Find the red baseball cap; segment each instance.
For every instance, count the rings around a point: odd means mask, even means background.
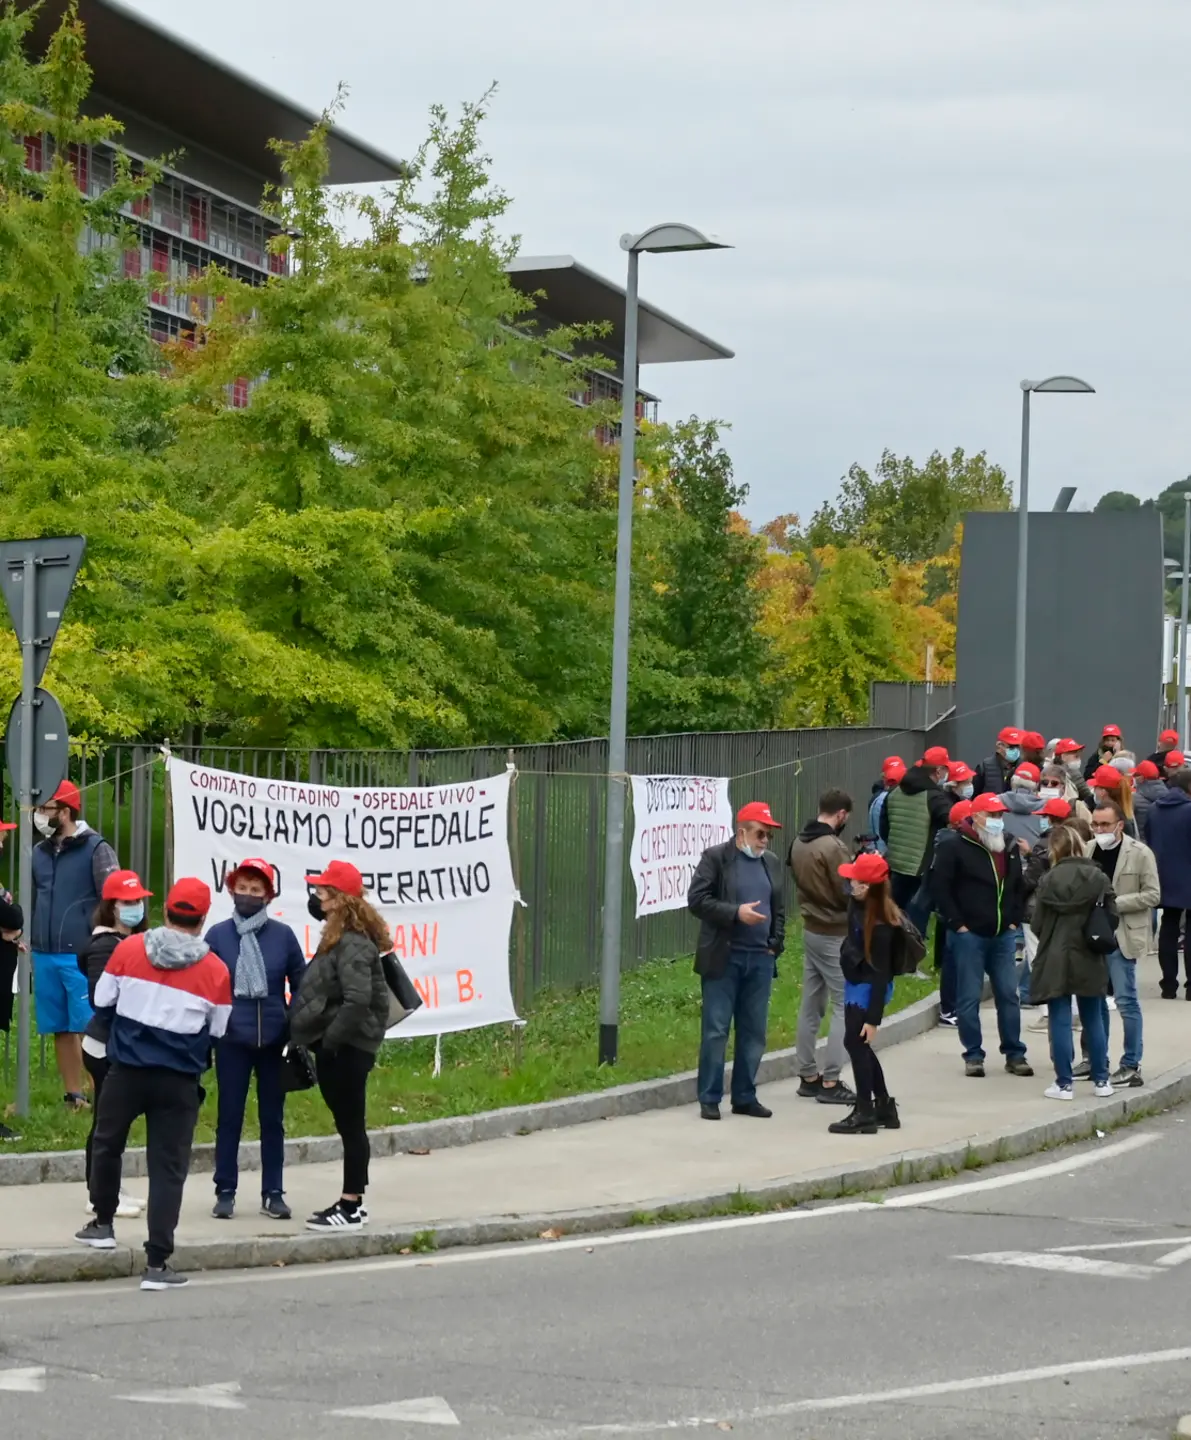
[[[1177,746],[1179,742],[1179,731],[1172,729],[1166,729],[1161,732],[1158,738],[1159,745],[1165,744],[1171,747]]]
[[[101,896],[102,900],[133,901],[150,897],[153,893],[144,887],[137,873],[131,870],[117,870],[108,875],[104,883]]]
[[[198,920],[203,918],[209,913],[212,898],[210,889],[204,881],[195,877],[184,877],[175,882],[167,894],[166,907],[167,913],[172,912]]]
[[[1040,771],[1038,767],[1031,762],[1023,762],[1016,767],[1014,774],[1015,777],[1020,777],[1035,782],[1040,781]]]
[[[899,780],[904,778],[908,768],[902,757],[894,755],[886,758],[882,764],[882,772],[884,779]]]
[[[364,891],[363,878],[360,871],[349,862],[332,860],[321,875],[306,876],[306,885],[311,886],[319,886],[340,891],[344,894],[355,897],[361,897]]]
[[[972,809],[971,814],[984,813],[993,814],[1005,812],[1008,808],[997,794],[986,792],[974,798],[971,803]]]
[[[1165,762],[1166,768],[1182,768],[1186,763],[1184,753],[1178,750],[1172,749],[1166,753]]]
[[[1023,733],[1022,742],[1023,747],[1032,751],[1040,751],[1044,750],[1046,742],[1044,736],[1039,732],[1027,731]]]
[[[1041,808],[1035,813],[1039,815],[1043,815],[1062,820],[1069,818],[1071,813],[1071,807],[1068,801],[1055,797],[1047,800]]]
[[[231,871],[224,878],[224,889],[229,892],[237,876],[246,875],[253,875],[265,881],[269,887],[271,899],[277,894],[274,868],[267,860],[260,858],[250,858],[242,861]]]
[[[1122,772],[1109,765],[1100,765],[1092,775],[1090,783],[1093,788],[1110,789],[1117,789],[1123,777]]]
[[[63,780],[51,798],[51,803],[65,804],[77,813],[81,813],[82,807],[81,795],[79,789],[70,780]]]
[[[736,818],[738,823],[758,823],[777,829],[782,828],[773,816],[769,806],[766,802],[754,801],[743,805],[738,812]]]
[[[948,778],[950,783],[962,783],[974,778],[975,771],[961,760],[949,762],[948,771]]]
[[[972,810],[972,800],[961,800],[953,804],[949,812],[949,824],[954,826],[969,818]]]
[[[1160,773],[1157,765],[1153,762],[1147,759],[1139,763],[1136,767],[1134,773],[1139,779],[1146,780],[1160,779]]]
[[[15,822],[0,822],[0,832],[7,831],[13,831],[19,829],[19,824]]]
[[[874,852],[863,852],[852,862],[839,866],[838,873],[844,878],[853,879],[866,884],[880,883],[888,878],[890,871],[889,865],[885,858]]]
[[[1001,729],[997,737],[998,742],[1008,745],[1021,745],[1023,742],[1024,732],[1019,728],[1008,726]]]
[[[1101,733],[1101,738],[1109,736],[1120,738],[1122,737],[1121,728],[1114,724],[1108,724],[1103,727]]]
[[[923,755],[920,764],[925,766],[938,768],[950,765],[950,757],[945,747],[935,746],[927,749]]]
[[[1082,752],[1085,747],[1079,742],[1069,737],[1061,739],[1056,743],[1054,753],[1057,756],[1067,754],[1073,754]]]

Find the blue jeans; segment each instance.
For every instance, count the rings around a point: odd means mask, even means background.
[[[262,1167],[262,1196],[283,1192],[284,1136],[284,1095],[281,1085],[283,1045],[279,1044],[261,1049],[241,1045],[224,1039],[215,1045],[215,1068],[218,1087],[218,1107],[215,1152],[214,1186],[217,1193],[236,1193],[238,1181],[238,1154],[249,1089],[254,1071],[256,1076]]]
[[[905,908],[907,915],[925,940],[932,910],[932,900],[925,878]]]
[[[774,956],[766,952],[732,950],[723,976],[702,978],[702,1030],[698,1070],[698,1097],[700,1104],[719,1105],[723,1095],[725,1058],[730,1026],[735,1022],[735,1046],[730,1097],[734,1105],[748,1105],[756,1100],[756,1074],[765,1049],[768,1012],[774,969]]]
[[[1018,975],[1018,986],[1019,1004],[1028,1005],[1030,1001],[1031,969],[1029,960],[1023,952],[1023,956]]]
[[[1121,1064],[1123,1068],[1140,1069],[1142,1054],[1142,1015],[1137,993],[1136,962],[1125,958],[1118,949],[1107,957],[1110,977],[1117,1010],[1123,1026],[1123,1050]],[[1110,1031],[1110,1012],[1103,998],[1100,1003],[1106,1042]]]
[[[943,936],[941,961],[939,967],[940,1013],[944,1015],[954,1015],[957,1003],[956,961],[953,943],[954,937],[953,932],[945,930],[941,916],[936,916],[936,925]]]
[[[1067,1087],[1073,1084],[1074,1043],[1072,1029],[1071,996],[1064,996],[1048,1000],[1048,1026],[1052,1058],[1058,1084]],[[1107,1031],[1104,1024],[1105,1001],[1103,997],[1077,996],[1076,999],[1093,1080],[1097,1084],[1107,1083],[1109,1074]]]
[[[982,937],[969,932],[953,932],[950,945],[955,959],[957,989],[956,1010],[958,1029],[965,1060],[982,1062],[985,1058],[979,1012],[984,976],[989,975],[996,1011],[1001,1053],[1008,1059],[1024,1058],[1027,1050],[1021,1039],[1021,1020],[1015,957],[1017,931],[1008,931],[996,937]]]

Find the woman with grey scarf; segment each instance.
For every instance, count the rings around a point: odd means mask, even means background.
[[[302,948],[290,927],[268,915],[268,907],[276,895],[275,871],[266,859],[248,858],[225,876],[224,889],[233,898],[234,916],[213,926],[205,937],[210,948],[227,966],[232,976],[233,1006],[227,1032],[215,1048],[215,1067],[218,1090],[214,1217],[227,1220],[234,1216],[238,1176],[238,1155],[251,1079],[256,1077],[261,1140],[262,1214],[288,1221],[293,1215],[283,1196],[284,1104],[282,1069],[290,1000],[296,993],[307,963]]]

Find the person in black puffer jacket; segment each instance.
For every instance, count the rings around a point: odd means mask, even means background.
[[[326,921],[319,946],[305,973],[290,1015],[290,1040],[313,1051],[319,1087],[343,1143],[343,1187],[340,1199],[306,1221],[307,1228],[318,1231],[360,1227],[369,1218],[362,1202],[368,1179],[370,1147],[366,1126],[366,1082],[388,1027],[390,997],[380,957],[393,949],[388,928],[382,916],[364,898],[363,880],[359,870],[348,862],[332,861],[323,875],[307,877],[313,892],[311,914]]]
[[[79,967],[87,982],[89,1002],[94,1009],[96,987],[112,954],[123,939],[146,928],[145,900],[151,896],[134,870],[117,870],[107,877],[103,885],[101,899],[92,916],[92,934],[78,958]],[[90,1127],[85,1148],[85,1180],[90,1186],[93,1142],[103,1086],[110,1068],[106,1053],[111,1021],[93,1013],[84,1032],[82,1043],[83,1064],[92,1081],[93,1095]],[[140,1216],[143,1203],[121,1190],[116,1215],[123,1218]]]

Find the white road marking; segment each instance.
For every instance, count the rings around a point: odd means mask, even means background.
[[[42,1393],[46,1387],[46,1367],[29,1367],[0,1371],[0,1392],[19,1393]]]
[[[1133,1264],[1066,1253],[1015,1251],[1004,1251],[956,1256],[952,1258],[991,1265],[1037,1269],[1082,1275],[1092,1275],[1111,1278],[1147,1280],[1163,1272],[1155,1265]]]
[[[134,1403],[170,1405],[183,1405],[222,1410],[242,1410],[246,1408],[244,1402],[234,1398],[240,1391],[238,1382],[222,1382],[206,1386],[159,1390],[118,1396],[118,1399]]]
[[[336,1410],[328,1413],[338,1417],[367,1419],[449,1426],[458,1426],[460,1422],[446,1400],[439,1396],[429,1396],[376,1405]]]
[[[1032,1383],[1101,1371],[1136,1368],[1191,1360],[1191,1347],[1080,1361],[989,1375],[929,1383],[896,1389],[815,1398],[762,1407],[735,1415],[582,1427],[582,1433],[632,1435],[719,1426],[727,1422],[741,1423],[754,1420],[780,1418],[796,1414],[855,1408]]]
[[[511,1242],[498,1248],[453,1249],[434,1254],[378,1260],[373,1258],[318,1265],[302,1265],[237,1272],[203,1272],[192,1277],[191,1290],[217,1286],[322,1280],[347,1275],[508,1261],[576,1251],[594,1251],[616,1246],[657,1242],[762,1226],[809,1222],[841,1215],[923,1207],[970,1195],[1063,1176],[1126,1155],[1161,1138],[1158,1133],[1135,1134],[1079,1155],[1017,1171],[922,1191],[892,1195],[881,1202],[853,1201],[749,1215],[634,1228],[594,1235],[575,1235],[549,1242]],[[111,1287],[90,1282],[83,1286],[0,1287],[0,1306],[69,1298],[76,1302],[89,1297],[107,1305]]]
[[[1156,1265],[1164,1267],[1173,1267],[1191,1261],[1191,1244],[1185,1244],[1178,1249],[1160,1257],[1155,1261]]]
[[[1184,1242],[1184,1236],[1163,1238],[1139,1239],[1106,1243],[1072,1245],[1074,1246],[1050,1247],[1049,1253],[1058,1254],[1111,1251],[1147,1247],[1156,1247],[1172,1245],[1181,1246]]]

